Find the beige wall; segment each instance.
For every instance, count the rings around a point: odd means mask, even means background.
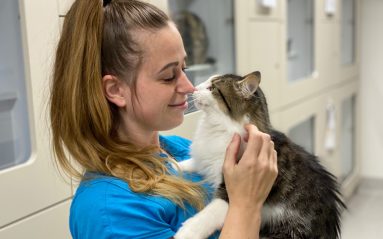
[[[361,104],[362,108],[360,113],[362,118],[362,157],[361,174],[365,177],[370,177],[383,178],[383,112],[382,108],[383,96],[383,14],[383,0],[362,0],[361,38]]]

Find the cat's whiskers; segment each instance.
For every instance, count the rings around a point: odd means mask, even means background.
[[[191,97],[190,99],[189,97],[189,102],[194,103],[197,99],[193,97]]]

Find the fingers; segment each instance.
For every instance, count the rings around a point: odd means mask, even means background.
[[[260,140],[262,144],[260,152],[260,155],[263,155],[268,158],[273,154],[270,153],[272,149],[273,151],[274,149],[274,144],[272,140],[271,139],[270,135],[266,134],[262,134],[262,135],[258,137],[260,137]]]
[[[249,138],[250,131],[251,132],[255,133],[259,132],[258,128],[256,128],[258,127],[252,124],[246,124],[244,127],[247,133],[244,137],[244,141],[247,142],[248,142]]]
[[[244,155],[249,154],[253,155],[258,156],[262,146],[262,143],[261,134],[257,127],[254,125],[248,124],[244,126],[247,131],[247,136],[246,134],[247,143],[248,143],[245,150]]]
[[[273,170],[274,172],[277,168],[277,154],[274,148],[274,143],[271,139],[270,135],[259,131],[257,127],[251,124],[244,125],[248,135],[244,136],[244,141],[247,141],[247,145],[239,163],[240,164],[244,163],[248,165],[252,165],[256,162],[261,163],[262,167],[264,166]],[[232,139],[227,148],[226,153],[224,165],[224,170],[229,170],[233,168],[238,162],[238,154],[241,142],[241,137],[237,134],[235,134]]]
[[[274,155],[274,143],[271,139],[269,144],[268,151],[268,155],[269,157],[273,157]]]
[[[277,157],[277,153],[274,146],[274,142],[272,141],[271,140],[269,145],[270,145],[268,154],[269,156],[269,161],[270,169],[275,172],[275,178],[278,173]]]
[[[277,151],[275,150],[275,146],[273,141],[272,141],[270,137],[270,140],[268,144],[268,160],[271,171],[274,172],[274,178],[276,177],[278,173],[277,156]]]
[[[277,176],[278,174],[278,163],[277,165],[278,160],[277,155],[278,157],[277,152],[276,150],[272,150],[274,151],[274,155],[273,159],[274,159],[273,163],[274,169],[276,173]]]
[[[248,133],[247,135],[248,143],[245,150],[243,158],[251,160],[255,155],[258,159],[258,157],[263,156],[262,158],[269,158],[271,149],[274,150],[273,143],[272,143],[270,135],[260,132],[256,126],[254,125],[248,124],[244,126]],[[247,157],[244,155],[253,155],[253,157]]]
[[[239,135],[238,134],[234,134],[234,135],[226,150],[226,152],[224,164],[224,169],[227,170],[230,168],[232,168],[237,162],[237,157],[240,146],[241,139]]]
[[[277,153],[275,149],[275,146],[273,141],[271,139],[269,150],[269,157],[272,157],[273,160],[276,160],[277,156],[276,158]]]

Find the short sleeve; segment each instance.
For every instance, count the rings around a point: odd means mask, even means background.
[[[185,219],[185,212],[181,212],[179,208],[168,200],[161,197],[149,196],[134,193],[129,190],[123,181],[117,180],[98,180],[97,182],[93,182],[89,185],[82,185],[72,203],[70,223],[73,238],[100,238],[98,239],[115,238],[157,239],[171,238]]]
[[[120,189],[114,185],[110,185],[110,189],[108,190],[109,196],[107,196],[105,202],[107,214],[105,219],[110,228],[111,233],[114,237],[129,238],[171,238],[174,234],[170,225],[171,219],[169,215],[175,208],[168,204],[135,194],[121,194]]]

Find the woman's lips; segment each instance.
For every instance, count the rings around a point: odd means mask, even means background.
[[[181,108],[185,108],[185,110],[188,106],[188,102],[186,101],[182,101],[184,102],[173,104],[168,105],[171,107]]]

